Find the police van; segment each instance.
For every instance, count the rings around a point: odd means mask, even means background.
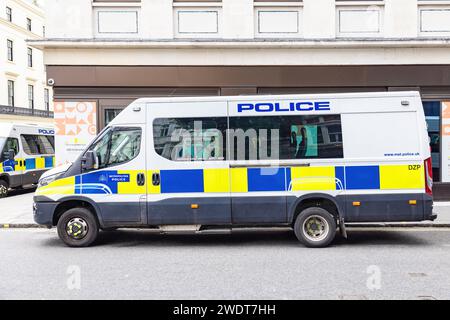
[[[49,127],[34,125],[20,124],[0,123],[0,197],[6,197],[10,188],[19,188],[30,185],[37,184],[39,179],[44,172],[54,167],[54,131],[53,127]]]
[[[414,221],[432,220],[436,218],[432,211],[432,171],[429,141],[422,103],[418,92],[386,92],[381,93],[183,98],[147,98],[136,100],[116,117],[87,148],[74,163],[48,171],[41,179],[34,199],[34,219],[38,224],[57,227],[59,237],[69,246],[79,247],[91,245],[96,239],[99,231],[117,228],[150,228],[165,232],[216,233],[251,227],[291,227],[300,241],[308,247],[323,247],[330,244],[339,230],[346,237],[345,227],[346,223]]]

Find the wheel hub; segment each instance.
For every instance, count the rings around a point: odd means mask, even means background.
[[[327,221],[323,218],[319,216],[312,216],[307,218],[304,222],[303,227],[303,231],[305,235],[309,240],[314,241],[320,241],[324,239],[328,234],[329,230],[329,226]]]
[[[81,218],[73,218],[67,223],[66,228],[66,232],[68,236],[74,239],[79,240],[83,239],[86,235],[88,231],[88,226],[85,220]]]

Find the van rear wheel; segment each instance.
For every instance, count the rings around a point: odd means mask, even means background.
[[[60,238],[68,247],[85,247],[89,246],[97,239],[99,228],[97,221],[90,210],[83,208],[73,208],[65,212],[60,218],[57,225],[57,231]]]
[[[325,209],[318,207],[311,207],[302,211],[297,217],[294,227],[295,234],[299,241],[303,243],[305,246],[315,248],[326,247],[333,241],[336,235],[337,225],[335,218]]]
[[[8,193],[9,187],[8,183],[4,180],[0,180],[0,198],[4,198],[7,197]]]

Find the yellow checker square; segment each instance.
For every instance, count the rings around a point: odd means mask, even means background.
[[[230,192],[230,182],[229,169],[225,168],[220,168],[218,169],[204,169],[203,172],[204,188],[204,192],[211,193],[226,193]]]
[[[129,175],[129,181],[127,182],[118,182],[118,194],[146,194],[146,189],[145,185],[140,187],[137,183],[137,177],[138,173],[142,173],[142,171],[135,170],[129,171],[118,171],[119,176],[120,175]]]
[[[156,186],[154,186],[152,182],[152,178],[153,174],[159,174],[160,176],[160,170],[149,170],[148,172],[147,170],[147,175],[148,179],[147,184],[147,193],[150,194],[160,194],[161,192],[161,184],[162,182],[160,180],[160,184]]]
[[[15,160],[16,162],[15,171],[21,171],[26,170],[25,166],[25,159],[21,158],[16,158]],[[19,165],[23,163],[24,165]]]
[[[35,159],[36,163],[36,169],[45,169],[45,159],[41,157],[39,157]]]
[[[0,173],[3,173],[3,165],[4,164],[0,163]]]
[[[234,193],[244,193],[248,192],[248,179],[247,168],[235,168],[231,169],[231,191]]]
[[[425,187],[424,166],[420,164],[414,164],[412,165],[388,165],[380,166],[380,189],[422,189]]]
[[[71,195],[75,193],[75,177],[74,176],[70,177],[57,180],[53,182],[46,186],[38,188],[36,191],[37,196],[38,195]]]
[[[331,166],[325,167],[291,167],[291,191],[308,191],[317,190],[321,191],[328,190],[336,190],[335,173],[335,168]]]

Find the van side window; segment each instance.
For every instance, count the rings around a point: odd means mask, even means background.
[[[29,135],[25,134],[20,136],[22,141],[24,152],[29,155],[37,155],[44,154],[48,155],[50,154],[54,154],[54,136],[36,135]]]
[[[89,151],[94,151],[97,157],[98,169],[104,168],[121,164],[129,161],[137,157],[140,151],[141,139],[142,134],[140,128],[116,128],[111,130],[107,130],[90,148]]]
[[[224,160],[226,155],[226,141],[227,117],[212,117],[210,118],[165,118],[155,119],[153,123],[154,147],[157,154],[167,159],[175,161],[217,161]]]
[[[19,144],[18,139],[14,138],[7,138],[4,145],[2,152],[0,155],[0,162],[2,162],[8,160],[9,152],[10,150],[14,150],[15,155],[17,155],[19,152]]]
[[[234,117],[230,118],[230,148],[233,153],[228,157],[232,160],[275,160],[304,159],[343,158],[343,149],[341,119],[340,115],[327,115],[321,116],[297,115],[295,116]]]

